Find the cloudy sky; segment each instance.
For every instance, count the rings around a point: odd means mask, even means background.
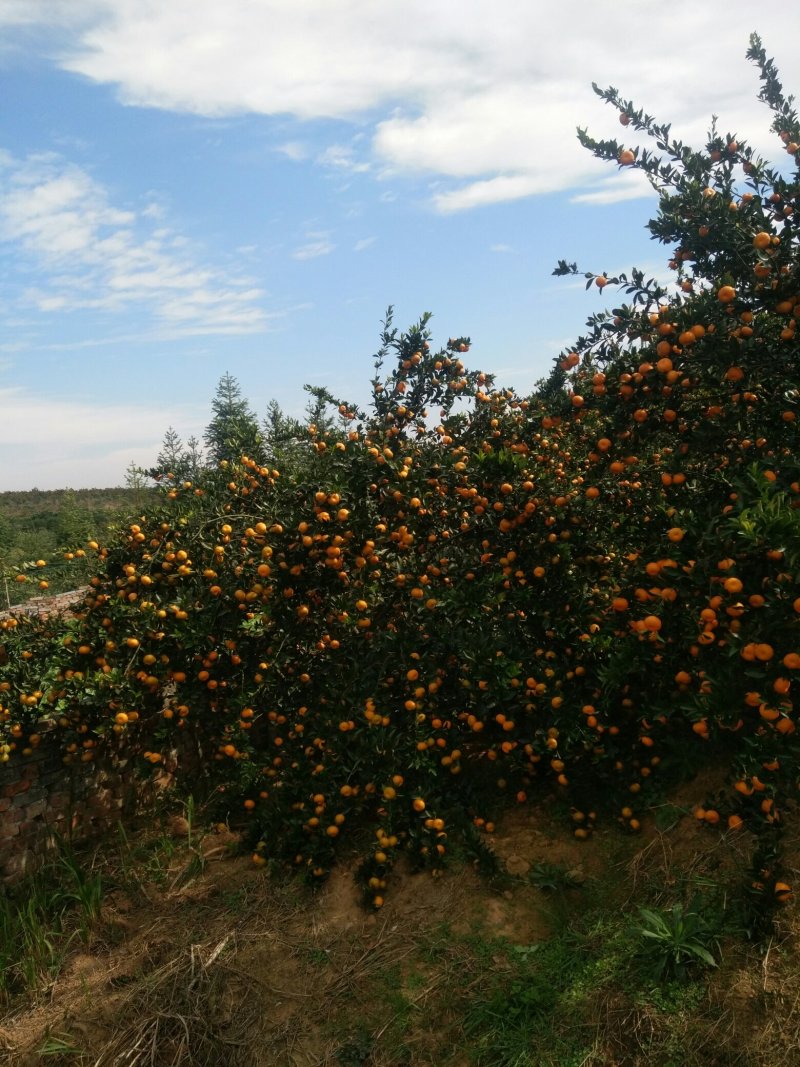
[[[575,128],[586,125],[598,137],[621,136],[617,116],[593,95],[590,84],[613,85],[689,141],[702,143],[710,118],[770,153],[769,114],[756,99],[757,75],[744,58],[750,31],[760,31],[789,88],[800,89],[800,9],[786,5],[780,19],[757,21],[751,4],[618,0],[613,4],[531,0],[90,0],[0,0],[0,489],[120,485],[129,462],[152,463],[168,425],[185,437],[203,432],[217,380],[230,370],[258,413],[273,399],[296,415],[305,407],[304,383],[325,384],[342,397],[365,400],[380,323],[390,303],[402,328],[432,310],[435,342],[470,334],[473,365],[526,392],[605,298],[550,275],[557,258],[577,259],[583,269],[614,271],[636,265],[663,274],[668,251],[650,242],[644,228],[655,201],[634,174],[599,165],[576,143]]]

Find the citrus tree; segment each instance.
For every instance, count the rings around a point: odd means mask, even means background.
[[[635,271],[615,278],[588,273],[586,285],[620,293],[620,306],[598,313],[538,389],[524,398],[468,366],[469,338],[455,338],[435,351],[425,318],[404,334],[385,322],[368,411],[317,388],[313,420],[294,434],[284,470],[267,464],[265,454],[227,455],[191,480],[166,473],[157,502],[106,544],[90,543],[98,568],[82,611],[67,621],[3,624],[10,653],[0,671],[4,758],[22,758],[43,740],[44,719],[69,760],[91,763],[112,740],[152,765],[183,768],[193,789],[202,780],[222,812],[247,819],[255,863],[286,858],[316,879],[326,875],[343,838],[362,842],[364,886],[377,907],[398,849],[437,870],[455,835],[467,840],[491,826],[498,806],[550,791],[562,799],[581,838],[608,812],[634,832],[654,786],[715,758],[730,766],[731,794],[714,804],[698,798],[697,815],[710,825],[773,832],[798,777],[793,688],[800,663],[798,402],[798,119],[756,37],[750,49],[788,166],[771,167],[736,136],[712,132],[702,149],[691,150],[613,89],[597,91],[650,148],[580,137],[587,149],[616,166],[640,168],[660,195],[651,234],[670,248],[673,283],[662,285]],[[579,274],[577,265],[560,262],[556,274]]]

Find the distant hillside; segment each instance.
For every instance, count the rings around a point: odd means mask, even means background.
[[[147,495],[147,490],[116,487],[108,488],[42,490],[12,491],[0,492],[0,514],[7,519],[27,519],[45,515],[59,515],[67,508],[77,507],[83,513],[100,517],[114,511],[136,510],[141,499]]]
[[[64,559],[64,550],[81,548],[92,537],[102,537],[108,527],[123,517],[140,512],[154,489],[109,488],[13,491],[0,492],[0,574],[3,578],[0,600],[4,607],[43,593],[58,593],[75,587],[88,579],[88,562],[74,561],[68,565]],[[48,564],[46,572],[30,576],[30,581],[18,584],[13,580],[19,568],[34,560],[45,560]],[[46,589],[39,585],[46,581]]]

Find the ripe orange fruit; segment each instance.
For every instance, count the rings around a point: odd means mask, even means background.
[[[736,298],[736,291],[731,285],[724,285],[717,291],[717,297],[720,302],[724,304],[729,304]]]
[[[629,149],[625,149],[620,152],[619,159],[620,166],[628,166],[634,163],[635,159],[635,155],[633,151]]]

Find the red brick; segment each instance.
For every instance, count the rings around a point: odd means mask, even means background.
[[[47,802],[43,797],[28,805],[24,810],[26,819],[33,819],[45,814],[48,810],[48,806]]]
[[[42,821],[38,820],[26,819],[19,824],[19,836],[26,839],[30,842],[33,839],[46,835],[46,826]]]
[[[0,840],[7,839],[18,836],[21,823],[18,821],[5,818],[0,825]]]
[[[3,790],[3,795],[6,797],[13,797],[30,789],[31,782],[26,780],[18,780],[17,782],[13,782],[5,786]]]

